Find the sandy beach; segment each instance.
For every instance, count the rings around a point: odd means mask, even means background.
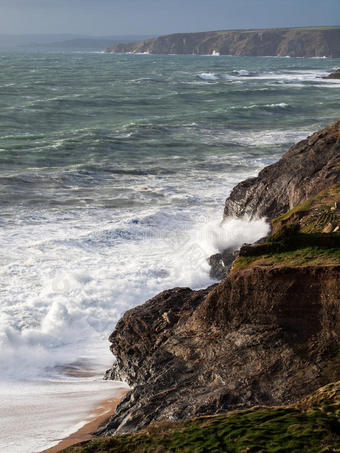
[[[129,390],[122,389],[119,395],[111,398],[106,399],[100,402],[96,409],[87,417],[85,425],[78,430],[59,442],[58,444],[48,449],[42,451],[39,453],[56,453],[61,451],[66,448],[81,442],[90,440],[94,437],[93,433],[111,417],[114,413],[116,408],[123,397]]]

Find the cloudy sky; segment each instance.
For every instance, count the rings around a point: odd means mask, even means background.
[[[210,30],[218,29],[274,27],[320,25],[336,25],[340,23],[340,0],[0,0],[0,33],[66,33],[99,35],[146,34],[161,34],[175,32]]]

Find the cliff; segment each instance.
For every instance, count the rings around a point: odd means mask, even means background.
[[[235,187],[226,201],[224,211],[224,218],[248,216],[252,218],[266,217],[269,221],[279,216],[308,198],[333,185],[340,182],[339,166],[340,156],[340,120],[295,145],[276,163],[263,169],[257,177],[248,179],[242,182]],[[209,262],[211,269],[210,273],[212,278],[219,280],[223,279],[229,271],[231,264],[239,252],[229,249],[210,257]]]
[[[340,27],[311,27],[309,28],[295,28],[275,29],[218,31],[195,33],[181,33],[163,36],[133,43],[124,43],[116,44],[106,50],[110,53],[139,53],[162,54],[199,54],[203,55],[212,54],[244,56],[281,56],[304,57],[331,57],[336,58],[340,57]]]
[[[128,312],[119,323],[110,340],[118,361],[110,376],[116,379],[125,378],[134,388],[124,399],[103,432],[107,435],[124,432],[134,432],[155,421],[188,419],[196,416],[221,413],[232,410],[261,405],[276,405],[289,404],[317,389],[322,385],[340,378],[339,360],[340,302],[338,292],[340,285],[340,262],[332,266],[308,266],[299,268],[285,267],[269,269],[259,266],[243,269],[233,273],[216,287],[209,290],[194,292],[187,289],[177,289],[163,293],[134,311]]]
[[[252,217],[266,217],[270,220],[280,215],[326,188],[340,182],[339,164],[340,160],[340,120],[316,133],[295,145],[276,163],[263,169],[257,177],[248,179],[235,186],[226,202],[224,212],[224,217],[233,216],[239,217],[246,215]]]
[[[177,288],[163,292],[146,303],[127,312],[119,322],[110,337],[111,349],[117,360],[106,377],[110,379],[126,380],[133,388],[118,406],[116,414],[98,434],[106,436],[119,433],[135,432],[155,422],[184,420],[262,405],[268,406],[293,404],[300,398],[313,392],[322,386],[340,379],[340,190],[339,121],[295,146],[277,164],[262,171],[257,179],[252,179],[245,185],[252,188],[252,196],[239,197],[235,205],[235,192],[226,202],[239,215],[245,212],[251,216],[266,215],[272,219],[273,233],[258,244],[243,246],[239,256],[233,264],[229,275],[221,283],[196,292],[188,288]],[[253,205],[249,204],[253,196],[259,201]],[[281,214],[286,207],[291,207],[291,211]],[[236,191],[245,189],[243,182]]]

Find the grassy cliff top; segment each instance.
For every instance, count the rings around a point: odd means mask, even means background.
[[[265,452],[296,453],[304,451],[311,453],[315,452],[338,452],[340,443],[340,381],[323,387],[309,397],[304,398],[294,406],[286,407],[255,407],[248,410],[236,411],[221,415],[202,417],[188,421],[177,423],[160,423],[152,425],[136,434],[130,434],[98,439],[88,443],[66,449],[64,453],[156,453],[175,452],[188,453],[221,452],[236,453]]]
[[[282,226],[298,222],[301,228],[301,232],[308,233],[315,233],[330,232],[336,229],[336,227],[340,226],[340,184],[338,184],[321,192],[320,193],[279,217],[273,220],[272,223],[274,232],[278,231]]]
[[[290,266],[329,266],[340,265],[340,183],[325,190],[272,221],[273,233],[264,243],[248,247],[233,264],[232,271],[251,266],[271,266],[275,267]]]
[[[276,31],[323,31],[340,29],[340,26],[336,25],[337,26],[321,26],[299,27],[290,27],[276,28],[254,29],[242,29],[220,30],[216,32],[222,34],[232,32],[252,32],[257,33],[255,32]]]
[[[237,33],[259,33],[263,32],[284,31],[323,31],[336,30],[340,30],[340,25],[335,25],[333,26],[317,26],[295,27],[262,28],[246,29],[234,29],[216,30],[212,30],[196,32],[185,32],[181,33],[179,32],[161,36],[165,36],[178,35],[186,34],[190,35],[191,33],[196,35],[210,33],[223,34],[236,32]]]

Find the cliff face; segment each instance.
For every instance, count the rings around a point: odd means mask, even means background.
[[[157,420],[179,420],[207,414],[214,414],[257,405],[276,405],[292,403],[302,396],[310,393],[325,383],[339,379],[340,371],[338,354],[340,343],[340,270],[340,266],[268,269],[257,267],[233,273],[216,287],[201,291],[192,291],[188,289],[177,289],[165,292],[138,308],[126,313],[111,336],[112,352],[119,358],[109,377],[116,379],[125,378],[134,388],[124,399],[103,432],[108,435],[120,432],[134,432]]]
[[[242,182],[235,187],[226,201],[224,212],[225,217],[232,216],[240,217],[246,215],[253,217],[265,217],[272,219],[284,213],[298,204],[340,181],[340,120],[318,132],[294,146],[276,163],[263,169],[256,178],[250,178]]]
[[[320,57],[324,56],[336,58],[340,56],[340,27],[310,27],[312,28],[249,30],[221,31],[212,32],[192,33],[172,34],[134,43],[122,44],[117,44],[108,49],[108,52],[119,53],[129,52],[136,53],[171,54],[209,54],[218,53],[222,55],[251,56],[267,56]]]
[[[257,180],[253,179],[246,187],[253,186],[253,195],[259,202],[250,206],[251,196],[238,199],[237,214],[244,212],[272,217],[291,203],[305,202],[293,211],[273,221],[274,234],[259,245],[245,248],[233,264],[230,275],[217,285],[196,292],[184,287],[165,291],[141,306],[128,311],[119,322],[110,337],[111,349],[117,360],[112,369],[107,372],[107,379],[124,379],[133,387],[118,407],[116,414],[99,433],[105,435],[124,432],[134,432],[155,421],[168,420],[183,420],[202,415],[208,415],[260,405],[279,405],[292,403],[323,385],[340,379],[340,235],[339,230],[340,208],[336,201],[340,199],[340,165],[338,128],[340,123],[336,123],[289,150],[277,167],[268,167]],[[322,233],[324,225],[331,222],[332,230]],[[304,199],[316,191],[320,192],[308,202]],[[278,177],[284,178],[276,185]],[[309,176],[303,172],[307,167]],[[235,199],[232,193],[233,207]]]

